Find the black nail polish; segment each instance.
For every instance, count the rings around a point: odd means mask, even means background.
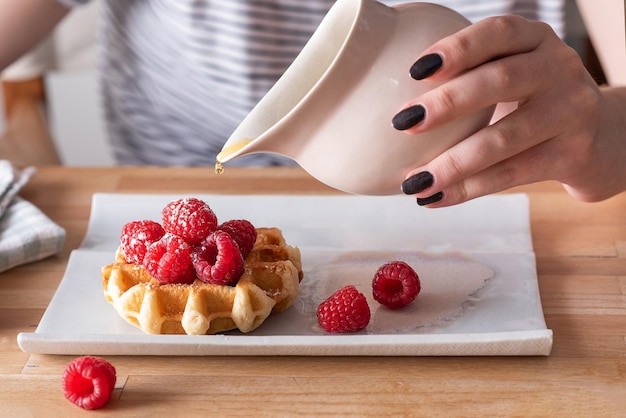
[[[403,193],[409,195],[419,193],[423,191],[432,186],[434,180],[432,174],[429,172],[424,171],[416,174],[408,178],[402,183],[401,188]]]
[[[443,197],[443,192],[439,192],[427,198],[418,198],[416,199],[417,203],[419,206],[423,206],[437,202],[439,202]]]
[[[410,128],[414,126],[423,120],[425,115],[425,108],[421,105],[416,105],[406,108],[399,112],[393,117],[392,122],[392,126],[396,129],[402,131]]]
[[[410,76],[416,80],[421,80],[431,76],[441,67],[443,63],[440,55],[436,54],[430,54],[422,57],[417,60],[413,65],[410,70]]]

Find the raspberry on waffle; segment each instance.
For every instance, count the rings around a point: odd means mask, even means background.
[[[193,335],[212,334],[237,329],[244,333],[257,329],[271,313],[285,310],[298,298],[299,284],[303,277],[300,250],[287,245],[279,228],[257,228],[257,238],[251,251],[244,261],[244,272],[235,286],[209,284],[197,279],[192,284],[158,283],[142,265],[127,263],[119,248],[116,254],[116,262],[102,267],[103,286],[106,299],[111,303],[122,318],[149,334],[188,334]]]

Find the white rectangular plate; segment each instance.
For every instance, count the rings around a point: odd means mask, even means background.
[[[184,196],[168,195],[95,194],[88,230],[80,248],[72,252],[65,274],[36,331],[18,334],[18,343],[24,352],[49,354],[96,355],[433,355],[549,355],[552,345],[552,332],[546,327],[538,291],[535,261],[530,234],[528,198],[522,194],[489,196],[452,208],[428,209],[418,207],[413,199],[405,197],[259,195],[255,196],[195,195],[209,203],[221,222],[229,219],[246,218],[259,227],[272,226],[281,228],[289,244],[301,248],[304,275],[299,298],[288,310],[271,316],[256,330],[247,334],[236,332],[202,336],[172,335],[148,335],[124,321],[104,298],[100,271],[102,266],[113,262],[122,225],[132,220],[151,219],[159,221],[161,209],[171,200]],[[367,295],[373,318],[365,330],[350,334],[328,334],[317,325],[315,310],[320,301],[345,284],[353,284]],[[414,303],[405,309],[394,311],[382,307],[371,298],[371,279],[379,264],[396,259],[407,261],[420,275],[422,291]]]

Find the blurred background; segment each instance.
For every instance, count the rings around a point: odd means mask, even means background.
[[[18,166],[33,164],[62,164],[72,166],[109,166],[114,164],[106,139],[100,104],[94,43],[97,35],[99,4],[97,0],[73,11],[46,41],[1,74],[0,103],[0,158],[9,158]],[[624,29],[624,12],[626,1],[622,4],[620,0],[568,0],[566,10],[566,42],[577,51],[598,83],[626,84],[626,35]]]

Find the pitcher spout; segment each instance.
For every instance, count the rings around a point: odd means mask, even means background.
[[[315,132],[319,124],[327,118],[327,114],[333,112],[332,108],[358,86],[358,71],[367,71],[367,66],[362,70],[345,67],[345,59],[352,60],[353,66],[359,66],[359,62],[365,55],[351,47],[346,50],[349,38],[362,28],[362,16],[366,9],[377,8],[381,9],[382,13],[376,13],[378,21],[384,24],[386,14],[394,13],[392,9],[376,1],[370,0],[338,0],[329,11],[303,49],[290,66],[264,97],[257,104],[227,140],[217,158],[218,162],[224,163],[240,156],[252,153],[269,152],[282,155],[298,161],[300,150],[316,136]],[[382,32],[371,33],[371,42],[367,42],[369,48],[382,47],[388,37]],[[387,19],[388,24],[392,23],[391,19]]]
[[[248,153],[245,148],[251,143],[253,142],[253,139],[241,139],[239,140],[231,141],[232,145],[227,143],[221,151],[217,154],[216,158],[217,162],[222,163],[228,162],[232,159],[237,157]]]

